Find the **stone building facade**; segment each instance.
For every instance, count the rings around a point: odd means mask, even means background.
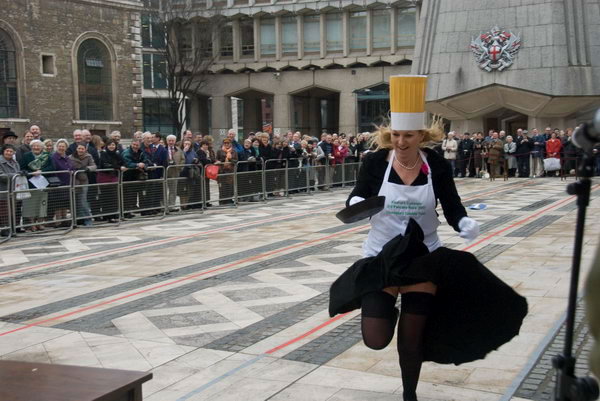
[[[587,119],[600,103],[600,2],[595,0],[452,0],[396,1],[392,0],[288,1],[233,0],[224,2],[197,1],[197,17],[201,25],[202,7],[220,7],[228,20],[216,39],[213,49],[218,58],[213,68],[214,75],[198,95],[192,98],[191,128],[219,135],[237,122],[245,133],[271,125],[276,131],[299,130],[313,134],[323,130],[353,133],[370,129],[387,111],[387,84],[390,74],[424,74],[430,76],[427,110],[446,118],[451,128],[460,131],[499,129],[513,131],[520,127],[569,127]],[[509,67],[489,72],[480,68],[470,47],[471,40],[497,26],[520,37],[522,46]],[[230,99],[239,99],[237,121],[232,121]],[[262,107],[266,103],[272,106],[272,121],[264,121]]]
[[[117,129],[127,132],[142,127],[142,81],[140,35],[141,0],[0,0],[2,12],[0,16],[0,107],[0,129],[13,129],[20,136],[32,124],[41,126],[44,136],[54,138],[69,136],[74,128],[87,128],[99,134]]]

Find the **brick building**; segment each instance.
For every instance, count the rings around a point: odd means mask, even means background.
[[[0,0],[1,13],[0,18],[0,129],[13,129],[19,136],[32,124],[38,124],[46,137],[58,138],[68,136],[76,128],[86,128],[101,133],[117,129],[128,133],[137,128],[142,128],[142,69],[140,40],[142,4],[137,0]]]

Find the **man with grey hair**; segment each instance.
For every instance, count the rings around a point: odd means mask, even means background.
[[[117,151],[120,153],[122,153],[124,149],[123,150],[123,146],[120,143],[121,138],[121,134],[120,131],[116,130],[110,133],[110,137],[115,143],[117,147]]]
[[[240,154],[244,152],[243,147],[237,140],[237,135],[236,130],[232,128],[228,130],[227,137],[231,142],[233,148],[236,152],[239,158]]]
[[[33,139],[44,141],[44,138],[40,135],[42,134],[41,131],[40,127],[37,125],[32,125],[29,130],[33,136]]]

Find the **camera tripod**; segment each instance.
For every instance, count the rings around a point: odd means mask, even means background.
[[[592,377],[585,377],[579,378],[575,376],[575,369],[576,359],[572,354],[573,339],[575,324],[575,317],[581,258],[586,212],[590,200],[591,184],[591,178],[593,174],[593,156],[587,152],[583,152],[583,161],[578,169],[580,180],[567,186],[567,193],[577,196],[577,217],[574,247],[568,303],[564,348],[562,355],[558,355],[553,358],[553,366],[557,371],[554,401],[590,401],[598,399],[599,395],[598,383]]]

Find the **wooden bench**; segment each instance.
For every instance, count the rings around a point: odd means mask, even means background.
[[[152,373],[109,369],[12,361],[0,361],[0,400],[13,401],[142,401],[142,384],[152,378]]]

